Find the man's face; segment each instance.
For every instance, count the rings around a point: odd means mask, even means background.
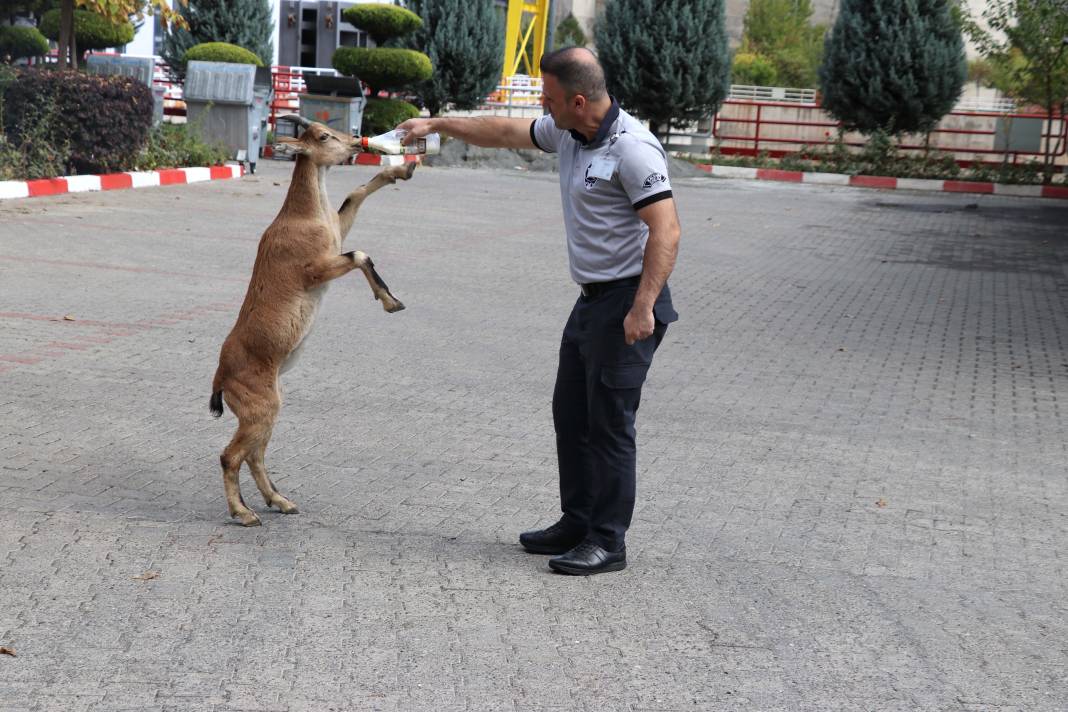
[[[543,74],[542,105],[552,117],[557,128],[563,130],[575,128],[577,124],[574,103],[582,98],[578,96],[567,98],[566,92],[555,77],[550,74]]]

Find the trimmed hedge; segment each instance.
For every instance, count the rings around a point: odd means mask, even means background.
[[[368,100],[363,113],[361,131],[363,135],[372,136],[387,132],[395,128],[399,124],[409,119],[419,117],[420,109],[409,103],[401,100],[372,98]]]
[[[390,38],[405,35],[422,27],[423,22],[420,16],[409,10],[391,5],[373,4],[351,6],[342,12],[344,19],[356,27],[369,33],[377,45],[381,45],[384,41]]]
[[[0,26],[0,61],[7,57],[17,59],[42,56],[48,53],[49,45],[47,38],[37,29],[33,27],[11,26]]]
[[[399,88],[429,79],[433,72],[431,61],[426,55],[413,50],[392,48],[363,48],[343,47],[336,50],[332,59],[333,66],[344,75],[355,76],[377,91]]]
[[[189,61],[205,61],[244,64],[250,64],[262,67],[264,63],[256,54],[249,50],[239,46],[223,42],[209,42],[195,45],[186,51],[183,56],[183,61],[187,65]]]
[[[97,50],[120,46],[130,43],[134,38],[135,31],[133,25],[128,20],[117,24],[112,23],[102,16],[85,10],[74,10],[74,19],[75,37],[79,53],[86,50]],[[39,31],[49,39],[58,41],[60,26],[60,9],[55,9],[44,13],[39,23]]]
[[[30,68],[17,70],[15,81],[7,87],[4,98],[3,128],[11,142],[18,143],[38,130],[42,121],[49,122],[51,137],[69,145],[68,168],[72,173],[102,173],[122,169],[131,164],[145,143],[153,121],[153,97],[149,87],[129,77],[90,75],[75,71]]]

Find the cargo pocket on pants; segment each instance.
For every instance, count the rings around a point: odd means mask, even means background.
[[[602,367],[600,377],[601,383],[606,387],[614,390],[633,389],[640,388],[645,380],[649,364],[619,364]]]

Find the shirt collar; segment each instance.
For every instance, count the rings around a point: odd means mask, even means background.
[[[585,136],[573,129],[568,130],[574,140],[584,147],[593,147],[598,145],[604,141],[612,127],[618,118],[620,112],[620,108],[618,102],[615,97],[610,96],[611,102],[610,107],[592,140],[587,140]]]

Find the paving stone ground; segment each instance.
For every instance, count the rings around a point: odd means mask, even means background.
[[[555,176],[422,167],[411,182],[381,191],[366,203],[347,245],[369,253],[407,311],[385,315],[358,273],[332,286],[302,363],[284,380],[285,404],[267,456],[272,478],[302,509],[296,517],[265,512],[246,473],[242,486],[265,526],[243,530],[227,520],[217,458],[235,423],[206,412],[212,374],[247,281],[258,237],[282,202],[291,165],[261,161],[259,174],[227,182],[0,202],[0,642],[18,656],[0,656],[0,709],[5,712],[158,710],[345,711],[1058,710],[1068,709],[1068,474],[1068,209],[1053,202],[995,197],[895,193],[695,178],[675,182],[685,238],[672,288],[680,313],[654,363],[639,417],[639,498],[625,572],[586,579],[558,576],[515,543],[518,531],[554,520],[558,505],[550,403],[558,336],[577,289],[568,281]],[[376,169],[345,166],[329,174],[334,205]]]

